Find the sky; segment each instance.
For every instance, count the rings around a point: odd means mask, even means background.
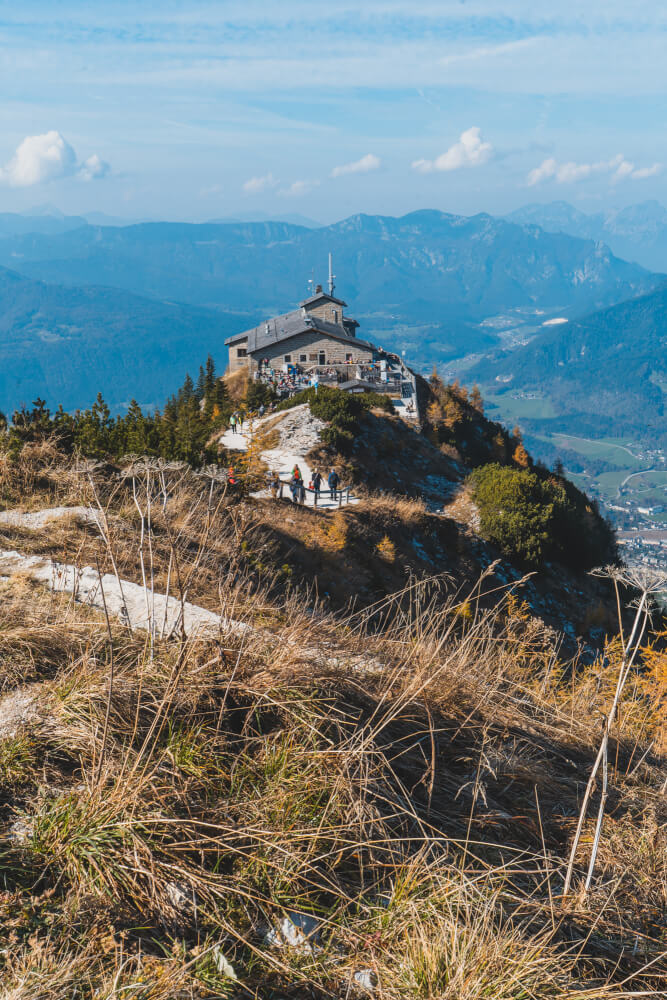
[[[667,202],[667,59],[667,7],[643,0],[590,0],[587,4],[533,0],[363,0],[362,4],[261,0],[202,2],[195,0],[100,0],[84,3],[59,0],[0,1],[0,211],[25,211],[48,203],[67,213],[99,211],[123,218],[203,219],[300,215],[327,223],[360,212],[396,215],[427,207],[462,214],[507,212],[525,203],[565,199],[584,211],[607,210],[654,198]]]

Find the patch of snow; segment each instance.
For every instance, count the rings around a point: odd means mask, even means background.
[[[142,586],[126,580],[118,581],[114,575],[106,574],[100,579],[97,570],[91,567],[76,567],[39,556],[27,556],[15,551],[0,550],[0,572],[7,574],[23,573],[36,582],[44,583],[53,593],[71,593],[76,601],[104,610],[105,601],[109,614],[131,625],[133,629],[150,630],[151,622],[155,622],[157,634],[168,635],[180,628],[181,616],[186,634],[218,632],[220,629],[239,633],[249,629],[248,625],[224,618],[203,608],[184,601],[183,607],[177,598],[144,590]]]
[[[543,322],[541,326],[553,326],[568,323],[568,319],[563,317],[556,317]]]

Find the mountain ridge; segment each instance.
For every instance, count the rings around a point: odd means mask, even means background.
[[[587,238],[606,243],[618,257],[628,260],[632,260],[654,271],[667,271],[667,209],[654,199],[620,209],[588,214],[561,200],[548,203],[534,203],[523,206],[505,216],[507,220],[522,224],[536,224],[548,232],[561,232],[580,238]]]

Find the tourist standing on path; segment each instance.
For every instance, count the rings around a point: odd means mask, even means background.
[[[269,478],[269,488],[274,499],[282,498],[282,485],[278,472],[272,471]]]
[[[236,416],[233,412],[232,414],[229,421],[230,425],[230,429],[232,433],[236,434]]]
[[[318,470],[314,470],[312,477],[312,488],[314,492],[314,499],[315,503],[319,502],[319,498],[322,480],[322,476]]]
[[[332,467],[329,474],[328,478],[328,482],[329,488],[331,492],[331,498],[334,503],[337,498],[337,491],[340,480],[335,468]]]

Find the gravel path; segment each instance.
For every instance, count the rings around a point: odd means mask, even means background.
[[[280,441],[278,447],[260,452],[261,458],[271,471],[275,471],[286,484],[291,477],[293,467],[298,464],[306,486],[311,481],[313,470],[305,458],[306,454],[320,443],[320,431],[325,427],[325,423],[312,415],[308,403],[286,410],[281,419],[271,427],[279,432]],[[235,433],[228,429],[221,437],[219,442],[230,450],[246,451],[254,433],[269,421],[276,421],[278,415],[274,413],[244,425],[244,431]],[[328,494],[319,498],[317,508],[323,510],[338,509],[338,501],[332,501]],[[328,491],[326,480],[329,469],[319,468],[323,478],[322,489]],[[306,492],[305,506],[314,507],[314,494]],[[252,495],[258,497],[271,497],[268,488]],[[349,496],[349,504],[359,503],[358,497]],[[284,495],[289,497],[289,490],[285,487]]]

